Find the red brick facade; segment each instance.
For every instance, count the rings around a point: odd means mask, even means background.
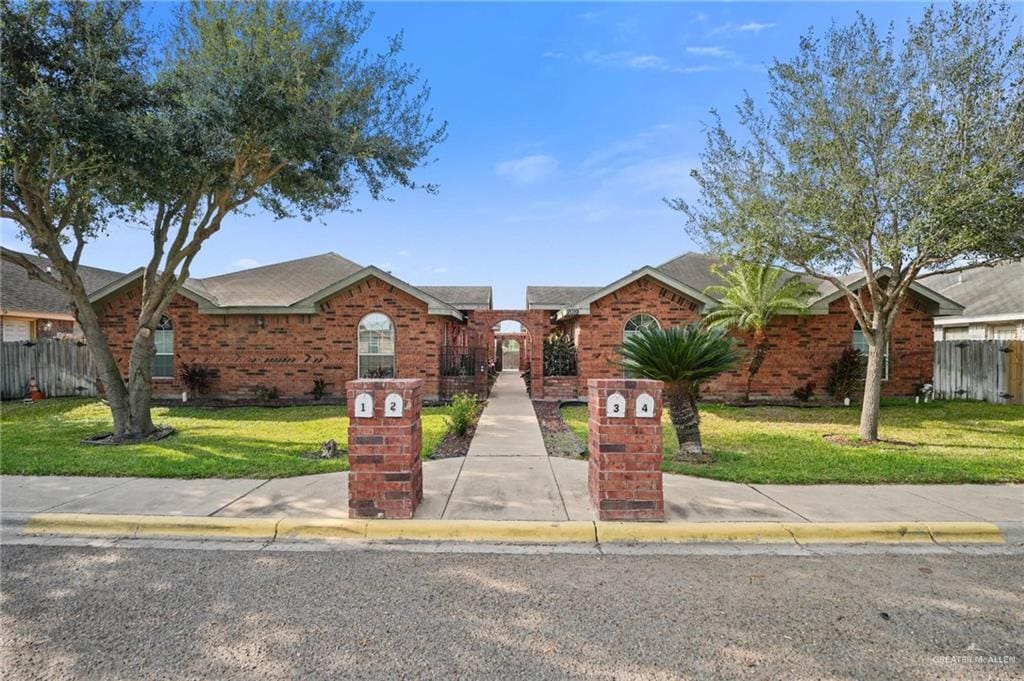
[[[342,396],[345,382],[357,377],[357,327],[362,317],[375,311],[388,315],[396,330],[396,377],[422,379],[425,400],[448,395],[466,381],[440,376],[440,348],[446,344],[486,348],[492,360],[497,347],[493,326],[506,319],[520,321],[529,340],[521,344],[521,369],[532,368],[532,392],[535,399],[568,399],[585,394],[588,378],[621,378],[622,370],[614,364],[627,320],[641,312],[653,316],[663,328],[691,323],[699,318],[699,304],[646,276],[590,304],[589,313],[556,324],[551,310],[468,310],[464,323],[447,316],[429,314],[426,303],[374,277],[326,299],[317,315],[200,314],[195,302],[178,295],[166,311],[174,330],[174,378],[153,380],[157,396],[179,396],[183,388],[177,376],[182,363],[199,363],[217,370],[218,376],[211,389],[211,396],[239,399],[254,399],[259,387],[276,388],[283,398],[309,397],[315,378],[325,378],[330,395]],[[854,319],[844,298],[832,302],[827,315],[778,316],[768,331],[772,346],[751,392],[755,396],[789,397],[793,390],[813,381],[817,395],[823,395],[830,365],[853,340]],[[885,395],[912,395],[919,384],[931,380],[933,353],[932,318],[921,304],[913,299],[900,314],[890,345],[890,377],[882,387]],[[116,357],[126,371],[138,308],[137,288],[105,302],[100,316]],[[535,358],[543,357],[543,338],[559,328],[572,335],[578,350],[578,377],[544,377]],[[707,396],[734,397],[742,393],[745,382],[745,366],[708,384]],[[749,339],[737,333],[741,350]]]
[[[757,375],[751,389],[754,397],[790,397],[794,390],[813,381],[817,395],[824,395],[830,365],[852,343],[855,320],[844,297],[832,302],[827,315],[777,316],[768,330],[772,344],[766,361]],[[698,304],[677,294],[650,278],[643,278],[591,304],[589,315],[583,315],[566,324],[566,331],[572,334],[578,349],[580,394],[584,394],[587,379],[622,377],[622,370],[614,363],[617,358],[616,348],[622,341],[626,322],[636,314],[651,314],[663,328],[688,324],[699,319]],[[890,378],[883,383],[883,393],[890,396],[913,395],[918,385],[931,380],[934,346],[931,317],[918,301],[912,300],[899,315],[890,344]],[[721,376],[709,384],[704,392],[708,396],[733,398],[742,395],[746,380],[745,365],[738,370]],[[750,337],[737,332],[738,347],[746,352]]]
[[[311,394],[314,378],[325,378],[329,394],[343,396],[345,383],[357,377],[357,326],[365,315],[379,311],[389,316],[395,329],[395,366],[397,377],[423,379],[423,397],[434,400],[439,394],[439,351],[447,324],[446,317],[427,314],[427,304],[373,277],[326,300],[317,315],[232,315],[200,314],[196,303],[178,295],[165,313],[173,322],[175,378],[153,380],[157,396],[179,396],[183,388],[177,376],[181,364],[197,362],[217,370],[218,376],[210,391],[215,396],[236,399],[254,399],[258,386],[277,388],[282,397],[302,398]],[[106,303],[100,317],[116,359],[126,372],[139,304],[138,288]]]

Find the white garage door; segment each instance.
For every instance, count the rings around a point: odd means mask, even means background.
[[[31,334],[31,322],[28,320],[14,319],[4,319],[2,328],[3,342],[22,341],[30,340]]]

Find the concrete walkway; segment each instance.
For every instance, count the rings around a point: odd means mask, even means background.
[[[524,382],[517,372],[502,372],[496,381],[485,409],[480,418],[468,455],[464,460],[442,514],[444,519],[568,520],[569,516],[544,445],[542,434]],[[421,509],[416,517],[434,513],[434,509]]]

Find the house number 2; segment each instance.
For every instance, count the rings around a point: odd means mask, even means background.
[[[362,393],[357,396],[355,402],[355,416],[358,418],[372,418],[374,410],[373,398],[370,393]]]
[[[399,417],[403,416],[404,410],[404,402],[402,396],[396,393],[390,393],[385,400],[385,417]]]

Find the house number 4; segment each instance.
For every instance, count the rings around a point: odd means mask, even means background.
[[[637,418],[651,418],[655,417],[655,406],[653,397],[646,393],[642,393],[637,396],[635,405],[636,415]]]

